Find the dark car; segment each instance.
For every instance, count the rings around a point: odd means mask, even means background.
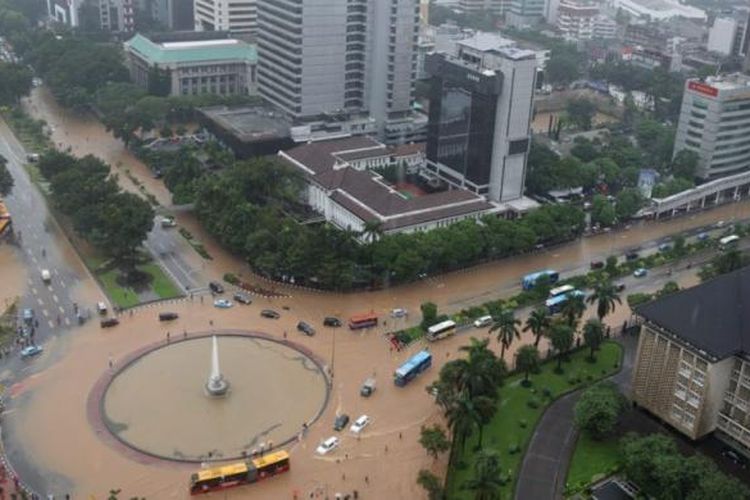
[[[161,321],[168,321],[175,320],[178,318],[178,314],[173,312],[161,312],[158,317],[160,322]]]
[[[157,179],[161,179],[163,176],[163,171],[160,169],[155,169],[153,172],[153,178]]]
[[[616,283],[615,286],[615,288],[617,292],[621,292],[625,290],[626,286],[624,283]]]
[[[252,303],[252,301],[248,295],[242,292],[236,292],[233,296],[234,300],[242,304],[248,305]]]
[[[323,322],[324,326],[331,327],[340,327],[342,324],[340,320],[338,318],[334,317],[325,317]]]
[[[267,309],[265,309],[261,311],[260,315],[265,318],[272,319],[279,319],[281,315],[277,312],[273,310]]]
[[[335,431],[340,431],[344,429],[347,425],[349,423],[350,417],[346,414],[341,414],[336,417],[336,418],[334,422],[334,426],[333,427]]]
[[[100,321],[101,328],[106,328],[113,327],[119,324],[119,320],[115,318],[107,318]]]
[[[722,451],[722,455],[743,469],[747,467],[747,463],[748,461],[746,457],[742,455],[738,452],[730,448],[726,448]]]
[[[597,260],[596,261],[592,261],[590,264],[590,269],[595,270],[601,269],[603,268],[605,264],[603,261]]]
[[[631,251],[626,254],[626,260],[629,261],[637,260],[639,257],[639,253],[635,251]]]
[[[311,336],[315,335],[315,330],[312,326],[307,323],[303,321],[300,321],[297,325],[297,329],[301,332],[305,333],[306,335]]]
[[[220,294],[224,293],[224,288],[220,283],[213,281],[209,283],[209,289],[214,293]]]

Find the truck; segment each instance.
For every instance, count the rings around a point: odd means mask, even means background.
[[[364,381],[361,387],[360,391],[360,395],[364,397],[370,397],[375,390],[376,386],[376,380],[373,378],[369,378]]]

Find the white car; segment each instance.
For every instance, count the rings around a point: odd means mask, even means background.
[[[492,316],[488,315],[486,315],[476,319],[473,324],[475,328],[480,328],[488,326],[492,323]]]
[[[366,427],[371,423],[370,417],[366,415],[362,415],[358,417],[350,427],[350,431],[353,433],[358,434]]]
[[[408,314],[407,310],[402,308],[396,308],[391,311],[391,317],[394,318],[399,318],[406,317]]]
[[[42,269],[41,272],[41,278],[43,282],[48,283],[51,281],[51,274],[49,270],[47,269]]]
[[[224,299],[216,299],[214,302],[214,307],[225,309],[230,308],[234,305],[233,304],[230,300]]]
[[[325,455],[335,449],[339,446],[339,438],[332,436],[322,442],[316,449],[316,453],[320,455]]]

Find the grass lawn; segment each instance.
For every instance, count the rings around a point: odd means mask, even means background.
[[[595,441],[582,432],[579,436],[571,462],[566,481],[566,487],[576,487],[590,483],[594,476],[607,474],[617,467],[619,455],[619,441],[617,436],[603,441]]]
[[[146,272],[152,276],[151,288],[161,299],[165,299],[177,297],[182,295],[180,290],[175,285],[172,281],[164,272],[160,266],[153,262],[138,266],[139,270]]]
[[[546,407],[555,399],[565,393],[617,372],[621,363],[622,347],[614,342],[608,340],[602,346],[595,363],[591,363],[586,360],[589,351],[584,349],[572,354],[569,362],[563,363],[564,374],[553,373],[557,362],[553,360],[542,365],[540,373],[531,375],[532,386],[522,387],[523,375],[515,375],[508,378],[500,389],[499,408],[494,418],[484,430],[483,447],[496,449],[500,453],[503,475],[509,479],[502,491],[502,498],[511,498],[518,470],[534,428]],[[453,467],[448,471],[447,490],[448,498],[469,500],[473,497],[470,492],[462,489],[463,484],[473,475],[473,463],[478,435],[476,431],[467,441],[464,450],[456,456]]]

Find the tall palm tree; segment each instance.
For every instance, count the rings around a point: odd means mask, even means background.
[[[563,356],[569,351],[572,346],[574,338],[574,329],[566,323],[554,323],[550,330],[550,341],[557,354],[557,358],[558,362],[556,370],[559,372],[561,369],[561,364]]]
[[[468,391],[470,397],[487,396],[495,399],[497,395],[497,388],[501,385],[506,372],[505,364],[488,347],[489,339],[478,340],[471,337],[469,346],[463,346],[458,349],[469,353],[465,365],[462,365],[458,375],[459,389]]]
[[[538,347],[541,337],[545,335],[550,325],[550,317],[547,308],[542,306],[537,308],[531,312],[525,323],[523,330],[525,332],[531,332],[535,337],[534,346]]]
[[[497,332],[498,334],[497,338],[501,345],[501,353],[500,358],[504,359],[505,350],[511,345],[514,339],[520,338],[520,334],[517,327],[521,324],[520,320],[516,319],[513,310],[508,308],[504,308],[500,312],[493,320],[493,324],[489,330],[490,334]]]
[[[589,360],[594,361],[595,359],[594,354],[596,350],[598,350],[604,337],[604,328],[602,322],[599,320],[591,318],[586,322],[583,328],[583,337],[586,344],[590,350]]]
[[[500,498],[500,491],[503,485],[500,477],[501,473],[500,454],[494,450],[482,450],[477,455],[474,468],[474,476],[463,485],[465,489],[473,491],[475,500],[496,500]]]
[[[464,450],[466,440],[470,434],[476,420],[471,400],[467,394],[462,394],[457,396],[446,412],[446,416],[448,424],[454,439],[460,450]]]
[[[528,379],[530,372],[537,369],[539,362],[539,352],[535,345],[524,345],[518,350],[516,360],[516,368],[524,373],[524,385],[528,385]]]
[[[563,304],[561,312],[566,319],[568,325],[575,330],[579,321],[586,309],[586,305],[582,296],[570,294],[564,304]]]
[[[383,232],[382,222],[377,219],[371,219],[365,222],[363,228],[360,234],[366,242],[371,243],[379,239]]]
[[[601,322],[602,320],[615,309],[615,304],[622,304],[622,301],[618,292],[614,284],[608,280],[602,280],[595,285],[593,293],[586,298],[586,302],[590,304],[596,303],[597,309],[597,316]]]

